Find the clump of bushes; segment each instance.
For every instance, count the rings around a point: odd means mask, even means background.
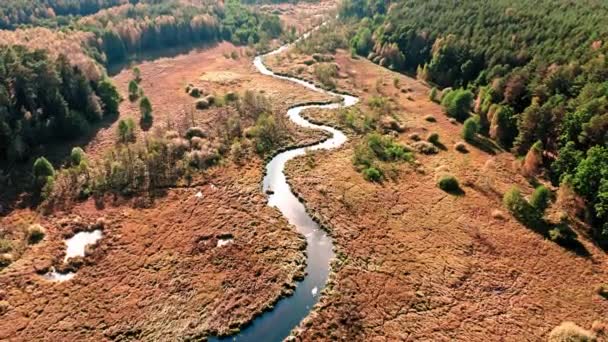
[[[359,108],[355,107],[349,107],[347,108],[343,108],[338,111],[338,121],[343,125],[353,130],[358,133],[365,133],[376,129],[379,119],[379,114],[376,110],[362,112]]]
[[[355,149],[355,154],[353,158],[353,163],[364,176],[366,180],[380,182],[384,176],[380,163],[384,162],[413,161],[413,156],[410,150],[403,145],[396,143],[392,137],[375,133],[369,133],[364,139]]]
[[[478,117],[471,117],[467,119],[466,119],[463,125],[462,134],[463,139],[466,141],[470,142],[474,141],[475,137],[479,130],[479,121]]]
[[[0,269],[4,268],[10,265],[13,261],[13,255],[9,253],[3,253],[5,254],[0,254]],[[0,313],[1,315],[1,311]]]
[[[457,178],[451,175],[443,175],[439,180],[437,184],[440,189],[448,193],[452,193],[452,194],[461,192],[462,191],[458,182]]]
[[[382,172],[374,167],[370,167],[362,170],[362,172],[364,177],[367,181],[375,182],[379,182],[381,181],[383,176]]]
[[[461,122],[465,120],[469,115],[474,97],[472,92],[470,90],[460,89],[456,89],[446,93],[443,97],[441,103],[444,108],[449,116],[456,119]]]
[[[602,284],[598,287],[597,292],[602,298],[608,299],[608,284]]]
[[[562,218],[558,224],[550,225],[545,221],[544,216],[546,210],[549,206],[552,199],[552,195],[551,191],[541,184],[535,190],[531,196],[529,202],[524,198],[518,188],[514,187],[504,194],[503,201],[505,206],[513,215],[516,219],[525,225],[533,229],[538,230],[544,234],[551,240],[561,245],[574,247],[574,243],[576,239],[576,235],[570,228],[566,219]]]
[[[117,129],[118,139],[119,142],[124,144],[135,141],[135,135],[134,131],[135,127],[135,122],[130,118],[119,121]]]
[[[320,81],[322,85],[331,89],[335,89],[336,85],[334,78],[338,76],[338,68],[336,64],[330,63],[324,63],[315,65],[314,70],[314,74],[319,81]]]
[[[414,141],[420,141],[421,139],[419,134],[417,133],[413,133],[409,135],[409,139],[413,140]]]
[[[197,110],[203,110],[209,108],[210,104],[208,100],[203,98],[204,99],[198,99],[195,104]]]
[[[436,87],[433,87],[430,91],[429,95],[429,99],[433,102],[438,102],[438,100],[437,95],[438,91]]]
[[[86,162],[86,155],[83,149],[79,147],[75,147],[71,150],[70,157],[70,162],[72,166],[79,166],[81,163]]]
[[[516,218],[521,222],[528,225],[531,224],[537,224],[539,215],[536,211],[528,202],[521,193],[520,189],[514,186],[508,191],[504,194],[503,199],[503,203],[508,210]]]
[[[188,89],[188,94],[193,97],[197,98],[201,96],[202,94],[202,90],[197,87],[190,87],[189,91]]]
[[[206,133],[201,127],[197,126],[193,126],[193,127],[188,128],[185,134],[185,136],[187,139],[191,139],[194,137],[204,138],[208,135]]]
[[[13,246],[11,242],[9,240],[5,239],[0,239],[0,254],[12,252]]]
[[[438,145],[440,144],[439,139],[439,134],[437,133],[430,133],[428,137],[427,136],[427,141],[433,144],[434,145]]]
[[[530,199],[530,203],[533,208],[535,208],[539,215],[542,215],[548,207],[550,203],[551,197],[552,196],[550,190],[543,185],[539,185],[535,190],[532,195]]]
[[[33,224],[28,227],[27,232],[27,240],[30,245],[39,243],[43,238],[44,240],[45,233],[45,229],[39,224]]]
[[[224,96],[224,101],[227,102],[232,102],[238,100],[238,95],[236,92],[228,91]]]
[[[41,194],[42,198],[46,198],[52,191],[54,184],[55,171],[51,163],[44,157],[39,157],[34,163],[33,168],[33,172],[35,183],[36,188]]]
[[[129,94],[128,97],[131,102],[133,102],[137,100],[138,99],[140,95],[140,91],[138,83],[134,80],[131,80],[128,85],[128,90]]]
[[[331,55],[326,55],[318,53],[314,53],[312,56],[313,59],[318,62],[330,62],[334,61],[334,57]]]
[[[523,167],[523,174],[528,177],[532,177],[538,174],[542,166],[543,159],[542,155],[543,151],[543,147],[541,142],[537,141],[530,149],[526,155],[524,160]]]
[[[428,155],[436,154],[440,151],[439,150],[435,145],[427,141],[417,141],[412,144],[413,148],[420,153]]]
[[[466,144],[463,142],[458,142],[454,145],[454,149],[459,152],[463,153],[467,153],[468,151]]]
[[[200,150],[194,150],[188,153],[188,158],[190,165],[199,168],[205,168],[214,165],[221,158],[217,150],[208,148]]]
[[[146,126],[147,127],[151,126],[153,119],[152,110],[152,106],[150,100],[145,96],[140,99],[140,103],[139,103],[141,118],[140,118],[142,126]]]
[[[276,148],[282,137],[278,126],[273,116],[266,114],[261,114],[256,121],[256,124],[248,133],[254,140],[256,150],[259,155],[264,155],[272,151]]]

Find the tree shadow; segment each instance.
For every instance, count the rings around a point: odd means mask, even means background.
[[[143,131],[149,131],[153,124],[153,118],[151,117],[148,119],[147,120],[142,117],[140,120],[140,126]]]
[[[491,155],[495,155],[499,152],[502,152],[502,149],[494,142],[490,139],[486,137],[479,135],[478,135],[473,139],[467,142],[477,148]]]
[[[439,141],[435,142],[432,144],[438,148],[443,151],[447,151],[448,150],[446,146],[442,143]]]
[[[579,256],[589,258],[591,255],[585,246],[578,240],[578,236],[567,221],[563,221],[556,224],[549,222],[539,215],[534,207],[528,204],[526,207],[522,208],[522,212],[518,215],[513,213],[516,219],[523,225],[534,232],[572,252]]]

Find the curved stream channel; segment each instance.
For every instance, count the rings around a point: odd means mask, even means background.
[[[311,90],[333,96],[342,98],[342,102],[323,105],[306,105],[294,107],[288,110],[287,115],[294,123],[303,127],[323,130],[331,133],[332,137],[322,142],[312,146],[299,148],[280,153],[271,160],[266,166],[266,175],[263,181],[263,191],[271,189],[274,193],[268,197],[268,205],[276,207],[297,230],[307,238],[307,255],[306,276],[304,280],[298,283],[293,295],[279,300],[273,310],[264,313],[256,318],[238,334],[222,338],[213,338],[209,341],[229,340],[242,341],[281,341],[289,336],[290,332],[307,316],[317,301],[321,291],[327,282],[330,270],[330,262],[334,255],[332,240],[319,226],[306,211],[304,206],[293,193],[286,180],[284,172],[285,164],[293,158],[304,155],[309,150],[330,149],[338,147],[347,141],[347,137],[340,131],[328,126],[316,125],[303,118],[299,113],[309,108],[315,108],[334,109],[351,106],[358,102],[358,98],[348,95],[339,94],[321,89],[312,84],[299,79],[278,75],[268,69],[262,61],[265,57],[282,52],[290,46],[287,44],[265,55],[257,56],[254,60],[254,64],[260,73],[299,84]],[[299,39],[306,39],[310,33],[304,35]]]

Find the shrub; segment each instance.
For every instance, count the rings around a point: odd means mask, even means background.
[[[314,74],[319,81],[325,86],[332,89],[336,86],[334,79],[337,75],[338,69],[336,65],[328,63],[320,64],[315,65],[314,70]]]
[[[538,223],[538,216],[536,211],[525,199],[522,195],[520,189],[515,186],[508,190],[503,197],[503,203],[508,210],[521,222],[527,225],[532,224]]]
[[[383,177],[383,173],[376,164],[377,159],[385,162],[408,161],[412,161],[413,157],[412,153],[406,146],[396,143],[392,137],[375,133],[371,133],[366,135],[363,141],[355,147],[355,152],[353,158],[353,163],[359,171],[363,173],[365,179],[372,181],[378,181]]]
[[[138,84],[135,80],[131,80],[128,85],[129,99],[132,103],[133,102],[139,97],[139,88]]]
[[[197,110],[203,110],[209,108],[210,104],[208,100],[206,99],[200,99],[198,100],[197,100],[195,105]]]
[[[133,71],[133,73],[134,81],[139,84],[140,83],[142,79],[141,76],[141,72],[139,68],[138,67],[134,67],[132,71]]]
[[[238,94],[235,92],[230,91],[225,94],[224,97],[225,102],[230,102],[238,100]]]
[[[43,227],[41,225],[37,224],[33,224],[28,227],[27,232],[27,239],[29,244],[35,244],[39,242],[43,239],[45,235],[45,231]]]
[[[230,150],[230,154],[235,162],[239,163],[243,157],[245,153],[245,152],[242,145],[239,141],[236,141],[231,145]]]
[[[74,147],[71,152],[70,157],[70,159],[72,166],[76,166],[80,165],[82,161],[86,160],[86,155],[82,148],[78,147]]]
[[[278,127],[273,116],[262,114],[257,118],[256,124],[252,133],[254,137],[256,150],[259,154],[265,154],[273,150],[279,142],[281,138],[280,132]]]
[[[430,91],[429,95],[429,99],[433,102],[437,102],[438,101],[437,96],[437,88],[433,87]]]
[[[600,296],[606,299],[608,299],[608,284],[603,284],[598,287],[597,292]]]
[[[427,141],[433,144],[434,145],[438,145],[439,143],[439,134],[437,133],[432,133],[427,137]]]
[[[455,150],[462,153],[467,153],[468,151],[466,144],[463,142],[457,142],[454,146]]]
[[[478,133],[479,129],[478,117],[471,117],[467,119],[466,119],[463,126],[462,132],[462,136],[466,141],[470,142],[474,140],[477,133]]]
[[[218,161],[220,157],[217,151],[213,149],[207,149],[203,150],[198,150],[192,151],[188,153],[188,157],[190,161],[190,165],[194,166],[198,168],[203,168],[208,167],[214,165]]]
[[[382,177],[382,175],[381,171],[380,171],[374,167],[370,167],[368,168],[367,168],[362,171],[365,179],[369,181],[376,182],[377,182],[381,181]]]
[[[139,104],[140,108],[141,119],[141,123],[145,125],[151,125],[153,120],[152,111],[152,107],[151,103],[148,98],[145,96],[143,97],[142,97]]]
[[[210,94],[206,96],[205,97],[204,99],[210,104],[208,105],[218,104],[216,103],[216,99],[215,95]]]
[[[194,137],[204,138],[208,135],[206,133],[201,127],[197,126],[189,127],[185,134],[185,136],[187,139],[191,139]]]
[[[384,153],[386,156],[387,160],[393,161],[397,161],[401,160],[405,161],[409,161],[413,160],[413,157],[410,151],[405,148],[404,146],[396,144],[394,144],[389,146],[385,149]]]
[[[193,136],[190,140],[190,144],[193,149],[202,149],[206,142],[203,138],[197,136]]]
[[[44,157],[39,157],[34,163],[33,168],[33,172],[35,180],[36,185],[43,193],[46,190],[51,190],[55,174],[55,171],[51,163]],[[51,187],[51,189],[48,188]]]
[[[584,329],[572,322],[563,322],[552,330],[549,335],[548,342],[576,342],[595,341],[595,335],[590,331]]]
[[[438,187],[442,190],[449,193],[456,193],[460,191],[461,191],[460,186],[458,181],[454,176],[450,175],[446,175],[442,177],[441,177],[438,182]]]
[[[446,111],[448,115],[460,121],[464,121],[469,115],[469,111],[470,111],[473,100],[473,94],[471,91],[462,89],[457,89],[447,93],[443,98],[441,102]]]
[[[190,147],[188,140],[178,137],[170,139],[168,146],[171,154],[171,155],[177,158],[181,158],[184,154]]]
[[[549,189],[542,185],[539,185],[535,190],[530,198],[530,202],[531,206],[535,208],[539,213],[542,216],[549,205],[551,197],[551,193]]]
[[[118,129],[118,138],[119,142],[125,144],[129,142],[133,142],[135,140],[135,136],[134,131],[135,125],[134,121],[130,118],[127,118],[129,119],[119,121],[117,131]]]
[[[0,269],[1,269],[8,266],[13,262],[13,258],[12,254],[8,253],[3,253],[5,254],[0,254]],[[0,315],[2,314],[0,311]]]
[[[170,140],[180,137],[178,132],[174,130],[169,130],[165,132],[164,137],[165,139]]]
[[[542,165],[542,143],[539,141],[532,146],[526,155],[524,160],[523,169],[523,174],[528,177],[532,177],[538,174],[540,169]]]
[[[195,87],[191,87],[191,89],[189,91],[189,95],[196,98],[200,97],[202,92],[201,91],[199,88]]]
[[[13,248],[12,242],[6,239],[0,239],[0,254],[11,252]]]
[[[436,146],[429,142],[425,141],[418,141],[412,144],[412,146],[420,153],[426,154],[427,155],[436,154],[440,151],[439,150]]]

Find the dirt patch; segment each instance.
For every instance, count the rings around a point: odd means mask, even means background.
[[[405,124],[405,132],[396,135],[399,142],[412,143],[408,137],[414,133],[424,138],[431,132],[439,133],[439,140],[446,148],[431,156],[416,154],[417,164],[400,163],[395,165],[396,179],[378,184],[365,181],[352,165],[353,148],[360,138],[352,134],[349,144],[337,151],[316,153],[313,163],[306,157],[289,163],[287,172],[295,191],[305,199],[307,205],[332,231],[339,256],[332,282],[317,309],[301,327],[298,339],[308,341],[331,339],[365,340],[483,340],[490,336],[503,336],[508,340],[545,339],[553,327],[566,320],[571,320],[582,326],[591,326],[593,321],[604,318],[608,308],[608,302],[596,294],[596,288],[608,276],[607,255],[582,236],[578,236],[589,256],[580,256],[548,240],[521,225],[509,215],[498,217],[492,213],[502,209],[502,194],[517,183],[528,195],[533,189],[516,170],[513,156],[507,153],[490,154],[468,145],[469,153],[463,154],[452,148],[460,139],[461,125],[451,123],[438,105],[428,101],[428,87],[419,81],[390,72],[362,59],[352,59],[344,52],[338,52],[336,62],[350,77],[337,80],[339,87],[361,95],[363,110],[367,100],[376,95],[388,97],[396,105],[395,118]],[[462,196],[449,195],[436,187],[436,176],[447,173],[456,176],[465,192]],[[316,120],[340,125],[335,111],[310,111],[306,114]],[[427,115],[434,115],[435,122],[426,121]],[[295,72],[285,64],[284,71]]]

